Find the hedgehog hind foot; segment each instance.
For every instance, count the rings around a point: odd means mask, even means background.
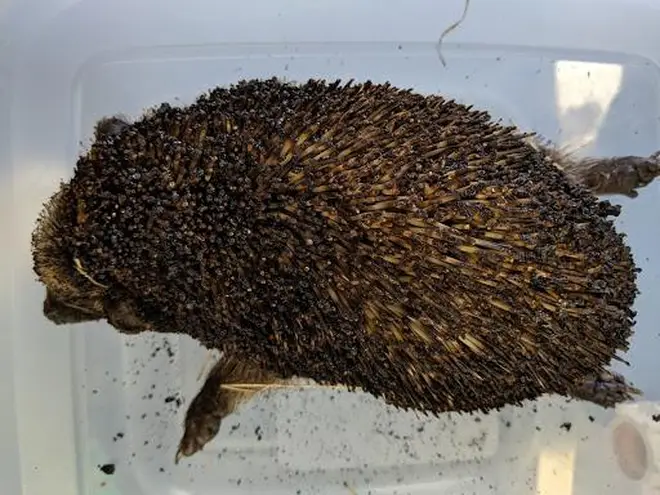
[[[660,151],[647,157],[631,156],[625,156],[606,158],[596,158],[592,157],[574,160],[565,159],[562,167],[571,178],[591,190],[595,195],[620,195],[636,199],[639,190],[652,183],[656,178],[660,177]]]
[[[211,370],[201,388],[190,404],[186,413],[184,423],[184,429],[175,458],[175,465],[184,457],[190,457],[200,451],[218,435],[223,420],[235,412],[239,405],[249,400],[260,391],[279,381],[274,375],[237,356],[229,353],[225,350],[224,354]]]
[[[202,450],[206,444],[213,440],[219,431],[223,416],[213,411],[197,412],[198,408],[191,405],[186,414],[185,426],[183,434],[179,443],[175,458],[175,464],[178,464],[182,458],[191,456]]]
[[[629,384],[623,376],[614,372],[605,371],[597,375],[588,376],[575,386],[571,394],[573,398],[593,403],[605,408],[612,408],[621,403],[635,400],[635,398],[642,395],[642,391]]]

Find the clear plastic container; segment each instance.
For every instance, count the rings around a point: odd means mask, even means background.
[[[185,103],[212,86],[229,84],[243,78],[279,76],[297,81],[312,77],[369,79],[451,96],[491,111],[493,115],[590,154],[648,154],[660,148],[660,2],[649,0],[472,0],[465,22],[447,37],[441,49],[448,66],[441,65],[436,47],[439,34],[462,14],[464,0],[315,0],[209,1],[117,0],[111,1],[27,0],[10,4],[0,2],[0,149],[3,294],[0,315],[0,493],[25,495],[92,494],[169,495],[230,493],[429,494],[660,494],[659,407],[660,304],[660,223],[660,181],[647,187],[636,200],[616,200],[625,206],[617,225],[626,232],[640,267],[637,332],[627,357],[632,367],[619,368],[647,393],[641,402],[610,411],[553,397],[479,418],[450,415],[431,420],[394,410],[365,395],[311,389],[273,392],[253,401],[224,423],[218,438],[201,453],[175,467],[173,461],[185,407],[198,388],[205,352],[190,340],[151,335],[124,339],[104,323],[56,328],[41,315],[43,292],[32,273],[28,240],[41,204],[71,172],[77,155],[88,142],[95,119],[118,112],[133,116],[161,101]],[[99,465],[115,464],[112,476],[101,472]]]

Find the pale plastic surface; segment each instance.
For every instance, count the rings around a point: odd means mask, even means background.
[[[278,392],[253,401],[225,423],[218,438],[201,454],[175,468],[172,463],[184,408],[199,386],[198,376],[206,354],[190,341],[151,336],[125,341],[104,324],[62,328],[48,323],[41,314],[43,292],[30,271],[29,236],[40,205],[69,173],[97,118],[119,112],[131,115],[164,100],[186,102],[213,85],[231,83],[241,78],[280,76],[297,80],[315,77],[370,79],[452,96],[492,111],[495,115],[560,143],[585,144],[583,154],[648,154],[659,148],[660,2],[621,0],[473,0],[465,23],[447,38],[443,51],[448,67],[440,65],[435,44],[440,32],[462,14],[463,0],[367,1],[340,0],[256,1],[25,1],[8,6],[0,1],[0,150],[3,289],[0,340],[0,493],[30,495],[89,494],[172,495],[224,493],[450,494],[471,493],[568,495],[575,494],[656,493],[657,469],[651,466],[637,482],[626,477],[613,458],[610,421],[629,417],[642,433],[652,460],[660,424],[651,420],[660,398],[660,327],[660,223],[660,183],[656,182],[633,201],[625,201],[619,227],[627,233],[641,269],[638,327],[624,372],[646,392],[645,403],[614,412],[552,398],[480,418],[451,416],[431,420],[396,411],[362,395],[318,390]],[[113,477],[99,472],[98,464],[116,463]],[[181,407],[164,399],[174,393],[185,400]]]

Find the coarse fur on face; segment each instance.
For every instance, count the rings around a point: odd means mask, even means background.
[[[63,220],[67,214],[69,187],[63,184],[60,189],[47,203],[32,236],[34,270],[40,281],[46,288],[46,294],[43,304],[43,314],[55,324],[72,324],[105,319],[118,330],[125,333],[136,333],[152,329],[151,325],[139,316],[131,299],[122,297],[96,281],[86,273],[79,261],[71,255]]]
[[[75,260],[69,254],[66,235],[62,230],[68,207],[69,186],[63,183],[59,190],[47,203],[38,221],[32,237],[34,271],[46,288],[46,295],[43,305],[44,315],[56,324],[68,324],[100,319],[104,316],[103,303],[104,288],[87,279],[76,268]]]
[[[45,204],[32,236],[34,270],[40,281],[46,288],[46,295],[43,304],[43,314],[55,324],[71,324],[106,319],[112,326],[125,333],[136,333],[150,329],[151,325],[143,320],[137,313],[134,303],[130,299],[119,297],[115,291],[109,291],[108,287],[96,281],[86,273],[79,260],[73,256],[67,233],[73,217],[78,224],[85,221],[84,204],[77,204],[72,212],[72,193],[70,185],[62,183],[59,190]],[[115,116],[99,120],[95,129],[95,139],[116,135],[129,125],[123,117]]]

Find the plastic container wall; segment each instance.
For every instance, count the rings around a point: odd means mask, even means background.
[[[253,77],[369,79],[446,95],[491,111],[493,115],[588,155],[648,154],[659,149],[660,2],[635,0],[472,0],[465,22],[447,37],[441,49],[447,65],[440,64],[436,43],[441,32],[462,15],[463,0],[367,0],[155,1],[26,1],[0,5],[0,150],[3,292],[0,333],[0,461],[0,492],[25,495],[92,494],[171,495],[224,493],[449,494],[657,494],[660,469],[658,355],[660,351],[660,264],[659,183],[649,186],[634,200],[618,200],[624,207],[617,224],[627,235],[640,268],[637,330],[623,372],[645,391],[643,401],[611,411],[554,398],[480,417],[449,415],[434,419],[396,411],[365,395],[313,389],[268,393],[225,421],[219,436],[204,452],[175,467],[173,461],[185,407],[200,385],[199,374],[206,354],[190,340],[151,335],[124,339],[104,323],[56,328],[41,315],[43,288],[34,281],[29,250],[30,234],[42,203],[72,171],[77,155],[87,146],[96,119],[109,114],[139,115],[143,109],[164,101],[184,104],[209,88]],[[110,476],[98,468],[107,463],[116,467]]]

